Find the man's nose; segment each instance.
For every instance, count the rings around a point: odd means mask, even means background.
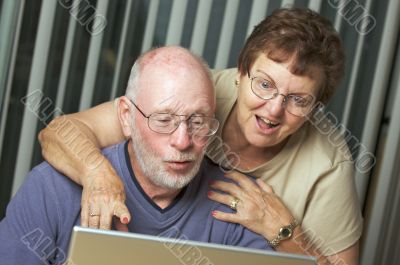
[[[179,150],[185,150],[188,148],[192,145],[192,141],[187,122],[183,121],[181,121],[177,129],[172,133],[171,138],[171,142],[172,146]]]

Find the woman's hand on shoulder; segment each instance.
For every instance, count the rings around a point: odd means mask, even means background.
[[[228,213],[220,211],[215,211],[211,214],[217,219],[224,221],[236,223],[243,225],[248,229],[265,237],[266,239],[271,240],[276,237],[280,228],[290,224],[293,220],[293,216],[283,202],[274,192],[271,186],[265,183],[260,179],[254,181],[247,176],[237,171],[232,171],[224,175],[234,182],[215,181],[211,184],[211,188],[218,191],[210,191],[207,197],[235,209],[235,213]]]

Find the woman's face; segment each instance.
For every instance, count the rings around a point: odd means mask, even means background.
[[[267,100],[262,99],[253,93],[251,87],[251,80],[247,75],[241,76],[238,73],[239,86],[238,97],[236,109],[236,116],[237,122],[242,134],[249,144],[259,148],[280,147],[285,144],[288,137],[299,129],[306,121],[306,117],[299,117],[292,114],[285,110],[284,103],[284,97],[280,95],[274,98]],[[257,59],[250,70],[250,77],[260,77],[271,83],[278,89],[279,93],[285,95],[291,94],[298,95],[304,95],[308,94],[314,97],[318,94],[318,90],[319,80],[314,80],[306,76],[300,76],[292,74],[289,69],[290,62],[278,63],[261,54]]]

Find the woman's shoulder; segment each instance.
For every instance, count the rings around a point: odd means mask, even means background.
[[[237,68],[229,68],[227,69],[212,69],[211,71],[215,82],[221,82],[223,81],[235,79],[237,72]]]
[[[212,70],[213,77],[216,90],[217,94],[217,98],[221,98],[228,97],[232,94],[232,89],[235,88],[235,82],[236,78],[237,70],[236,68],[229,68],[231,69],[216,70]]]
[[[302,147],[305,151],[309,151],[313,156],[317,156],[321,159],[325,159],[329,160],[332,166],[342,162],[349,161],[353,161],[352,155],[349,149],[346,141],[347,137],[345,131],[343,131],[341,127],[336,125],[331,122],[325,117],[317,121],[313,120],[309,120],[304,129],[306,131],[305,138],[303,142]]]
[[[217,107],[216,112],[216,117],[220,122],[222,127],[228,115],[232,109],[235,102],[237,98],[237,88],[235,85],[237,70],[235,67],[230,69],[220,70],[212,70],[216,92]]]

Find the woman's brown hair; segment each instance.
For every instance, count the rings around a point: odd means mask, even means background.
[[[296,75],[306,75],[313,79],[317,79],[313,74],[322,74],[322,82],[317,100],[325,104],[329,101],[339,84],[344,74],[344,53],[342,43],[338,34],[332,25],[330,21],[319,14],[309,9],[293,8],[282,8],[275,11],[269,16],[256,26],[251,34],[248,38],[239,56],[238,63],[238,69],[242,75],[249,74],[250,68],[260,54],[265,54],[268,58],[277,62],[286,62],[291,61],[291,72]],[[314,71],[317,69],[321,69],[321,71]]]

